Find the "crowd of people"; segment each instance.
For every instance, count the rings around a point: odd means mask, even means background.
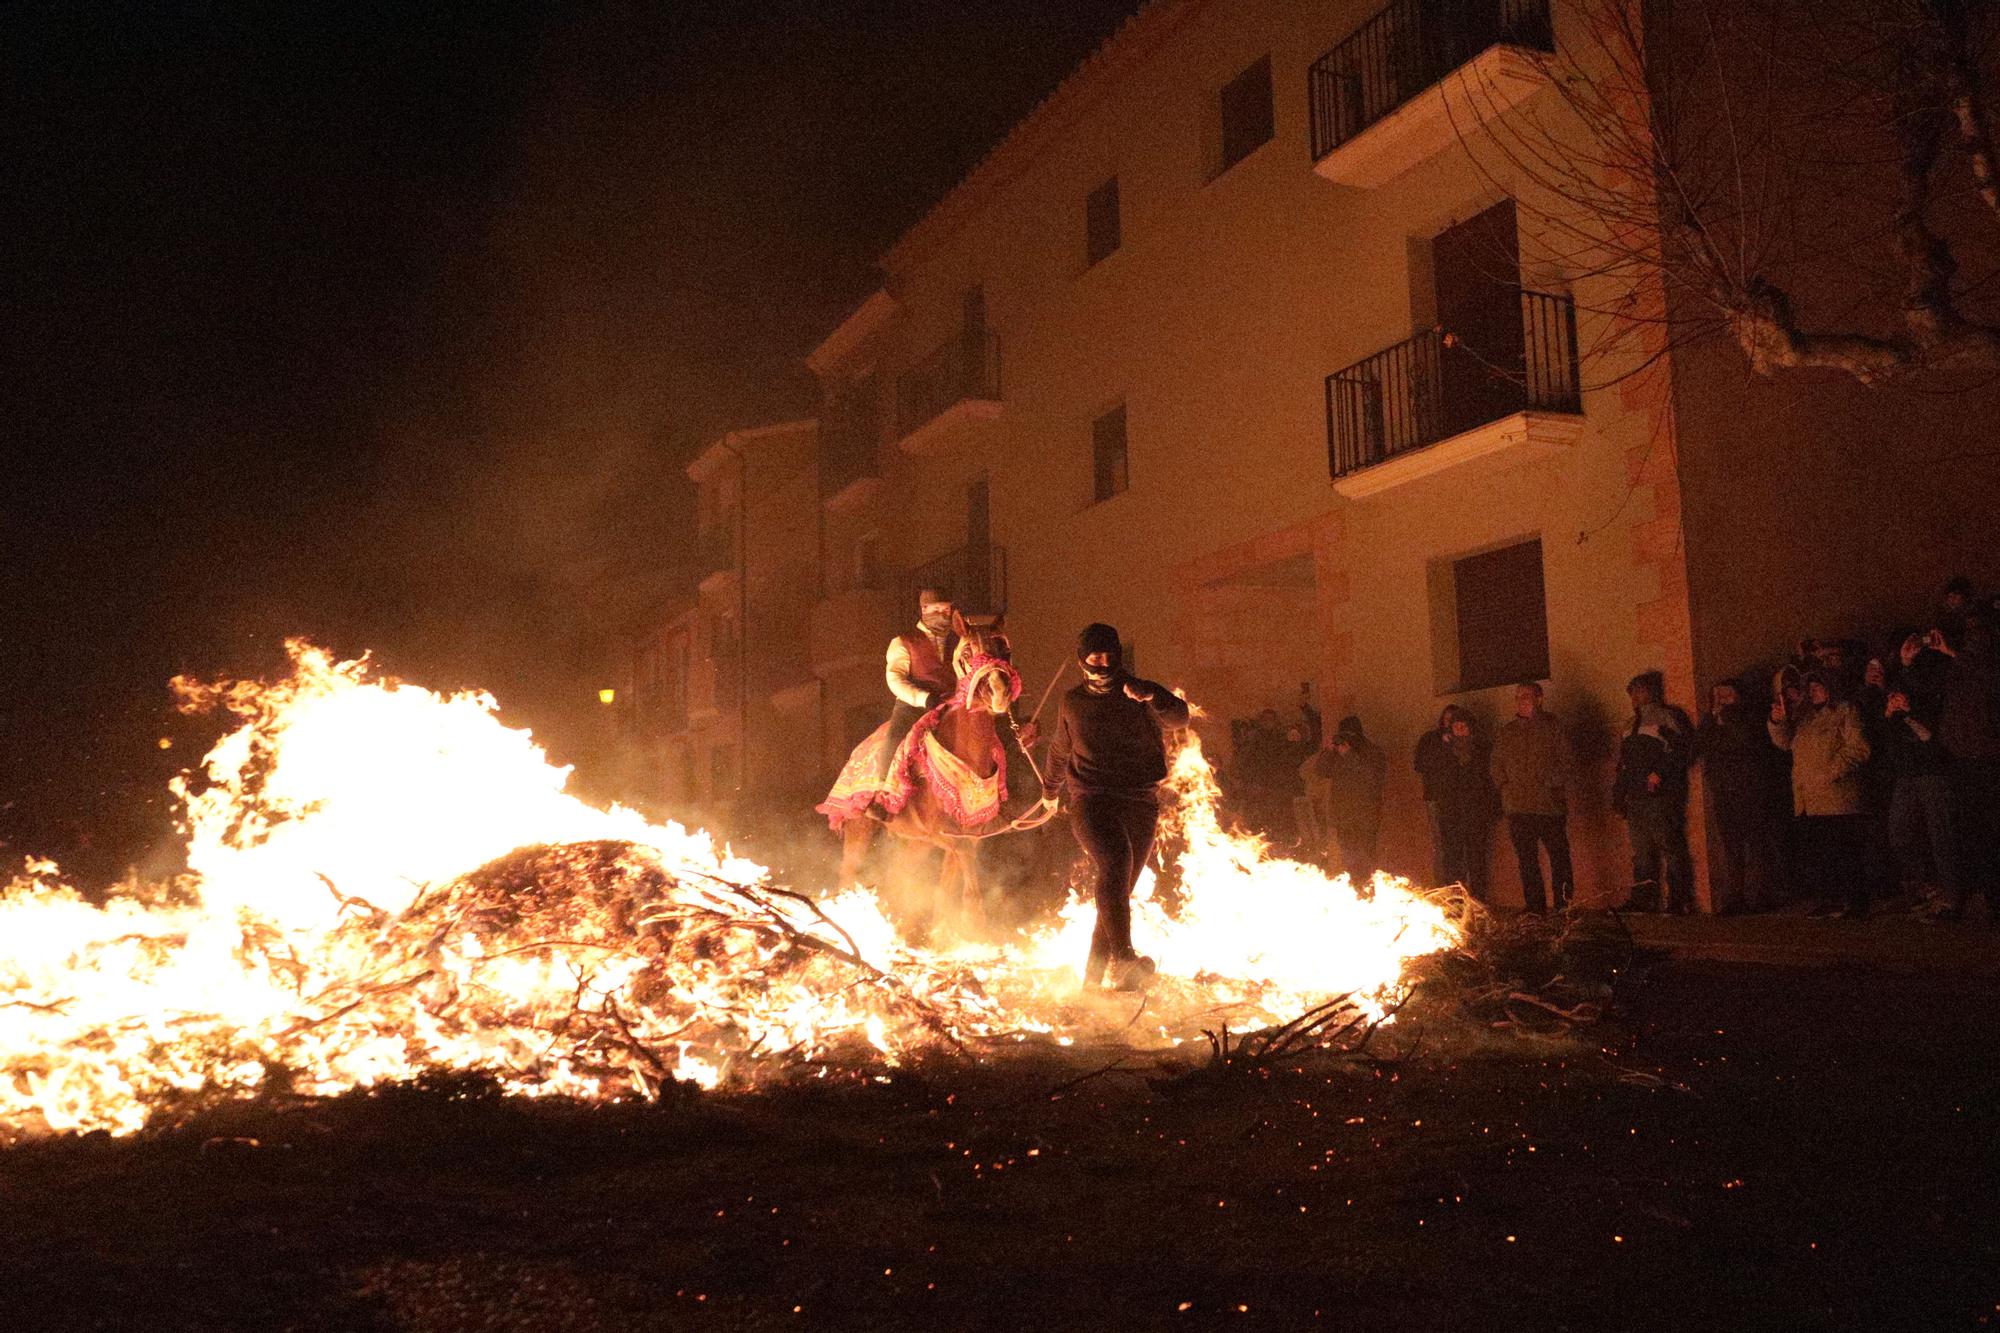
[[[1875,641],[1808,639],[1776,670],[1718,682],[1696,720],[1668,699],[1660,672],[1634,676],[1609,799],[1626,828],[1632,867],[1631,907],[1683,913],[1694,909],[1694,874],[1687,833],[1691,775],[1698,770],[1709,797],[1719,906],[1752,911],[1805,900],[1819,913],[1861,916],[1886,901],[1913,898],[1928,921],[1959,920],[1975,891],[1984,898],[1988,921],[2000,921],[2000,670],[1995,641],[2000,602],[1957,577],[1947,585],[1930,625],[1900,629]],[[1564,908],[1575,892],[1567,820],[1582,774],[1564,725],[1545,708],[1541,684],[1525,681],[1514,690],[1514,715],[1489,738],[1469,711],[1449,704],[1416,743],[1413,759],[1428,819],[1434,883],[1463,883],[1476,897],[1488,898],[1488,850],[1496,823],[1504,825],[1518,863],[1525,906],[1531,913]],[[1302,737],[1277,726],[1274,712],[1238,739],[1245,816],[1304,845],[1323,842],[1329,867],[1363,880],[1376,869],[1387,757],[1352,716],[1279,776],[1299,754]],[[1296,794],[1289,825],[1283,792]]]

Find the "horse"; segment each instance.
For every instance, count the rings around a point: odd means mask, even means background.
[[[954,624],[961,640],[953,662],[960,681],[950,700],[939,704],[919,719],[898,747],[885,780],[876,781],[880,746],[886,744],[887,722],[856,748],[825,801],[816,807],[842,837],[841,884],[856,884],[879,821],[864,813],[872,802],[887,814],[880,822],[898,839],[942,852],[942,869],[935,888],[934,917],[953,923],[963,934],[978,935],[986,929],[985,899],[978,872],[979,843],[1008,801],[1006,747],[996,720],[1007,713],[1022,689],[1002,623],[972,626],[959,617]]]

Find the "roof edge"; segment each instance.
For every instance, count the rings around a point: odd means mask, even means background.
[[[884,289],[878,289],[867,298],[805,358],[806,365],[817,376],[823,378],[851,356],[874,334],[889,322],[900,308],[898,302]]]
[[[1025,117],[936,204],[893,243],[880,260],[883,269],[893,271],[910,263],[918,253],[948,237],[995,191],[1019,176],[1058,133],[1089,109],[1108,84],[1144,61],[1210,0],[1147,0],[1131,16]]]

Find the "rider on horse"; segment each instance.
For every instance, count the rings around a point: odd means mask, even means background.
[[[894,701],[875,777],[879,781],[887,779],[895,753],[918,719],[938,704],[951,698],[959,681],[955,661],[961,639],[954,629],[954,606],[947,592],[929,586],[919,591],[919,619],[915,628],[891,639],[885,658],[885,681]],[[867,815],[882,820],[887,813],[878,799],[867,807]]]
[[[1011,706],[1019,691],[1018,677],[1007,660],[1006,636],[997,624],[969,626],[958,617],[947,593],[928,587],[919,593],[919,624],[891,640],[885,655],[885,681],[895,701],[888,720],[856,748],[828,796],[816,809],[828,816],[836,830],[858,814],[886,823],[905,810],[915,784],[929,767],[925,756],[935,756],[935,742],[924,743],[949,705],[976,706],[967,691],[983,694],[995,671],[1005,675],[1008,693],[991,700],[995,721],[1006,720],[995,741],[1002,751],[1017,754],[1035,740],[1031,724],[1016,724]],[[995,789],[1005,789],[1003,758]],[[955,812],[972,808],[953,803]]]

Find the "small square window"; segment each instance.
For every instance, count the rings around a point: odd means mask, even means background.
[[[1087,265],[1094,265],[1106,258],[1120,247],[1122,241],[1119,186],[1118,178],[1113,176],[1091,191],[1086,201],[1086,227]]]
[[[1226,84],[1219,93],[1220,137],[1220,161],[1217,174],[1226,171],[1274,136],[1274,118],[1270,59],[1268,55],[1259,59]]]
[[[1549,677],[1549,652],[1542,544],[1539,538],[1453,561],[1450,566],[1457,648],[1457,691],[1468,691]]]
[[[1126,408],[1121,405],[1094,420],[1092,432],[1094,481],[1094,501],[1101,502],[1127,490],[1129,485],[1129,469]]]

